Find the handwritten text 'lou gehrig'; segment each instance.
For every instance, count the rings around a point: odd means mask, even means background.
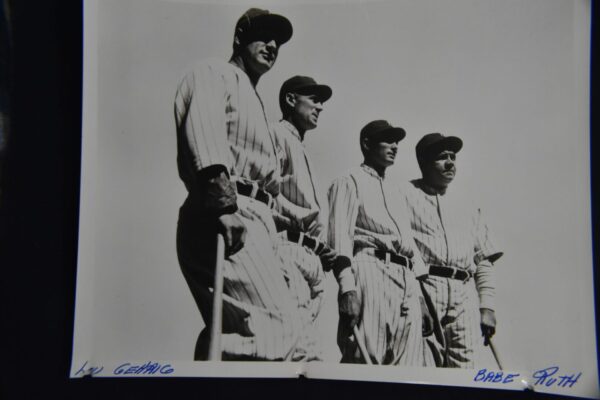
[[[124,375],[128,376],[135,375],[168,375],[174,373],[174,368],[169,364],[162,364],[155,362],[148,361],[148,362],[141,364],[124,363],[116,367],[112,372],[115,375]],[[97,375],[104,370],[104,366],[91,366],[86,362],[75,372],[74,376],[92,376]]]

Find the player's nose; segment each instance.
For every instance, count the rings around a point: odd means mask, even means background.
[[[277,43],[275,39],[272,39],[267,42],[266,43],[266,47],[272,50],[276,50],[277,48]]]

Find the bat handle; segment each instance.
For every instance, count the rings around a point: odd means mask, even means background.
[[[501,372],[503,369],[503,367],[499,357],[499,355],[490,337],[486,337],[487,343],[489,346],[491,350],[497,364]]]
[[[358,328],[356,325],[353,328],[353,333],[359,347],[360,351],[363,356],[363,357],[368,365],[372,365],[372,362],[368,353],[366,346],[359,333]]]
[[[221,346],[222,318],[223,275],[223,268],[225,247],[223,235],[218,233],[217,237],[216,256],[216,260],[213,291],[213,297],[212,318],[210,336],[210,345],[208,358],[212,361],[220,361],[222,353]]]

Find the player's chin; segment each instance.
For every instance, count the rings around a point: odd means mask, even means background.
[[[263,74],[269,71],[273,66],[275,62],[275,60],[270,61],[266,59],[261,59],[257,63],[256,68],[260,74]]]
[[[448,184],[453,181],[454,177],[454,174],[448,175],[443,175],[442,180],[447,184]]]

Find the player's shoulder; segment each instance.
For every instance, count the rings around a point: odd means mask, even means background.
[[[269,129],[273,132],[274,132],[280,136],[286,136],[290,133],[288,129],[286,128],[281,120],[277,120],[279,121],[273,121],[269,122]]]
[[[214,57],[211,57],[195,62],[190,69],[190,73],[198,74],[203,73],[201,74],[209,73],[217,75],[227,75],[236,73],[236,67],[230,63],[225,61],[225,60]]]
[[[414,195],[418,193],[418,192],[422,192],[421,185],[421,179],[412,179],[412,180],[400,182],[399,186],[398,187],[401,193],[408,195]]]
[[[403,194],[408,193],[415,190],[414,181],[397,181],[399,182],[395,182],[395,185],[399,191]]]
[[[356,182],[357,178],[361,172],[361,169],[358,167],[352,167],[351,169],[333,179],[333,180],[330,186],[331,188],[336,187],[343,187],[352,188],[356,187]]]

